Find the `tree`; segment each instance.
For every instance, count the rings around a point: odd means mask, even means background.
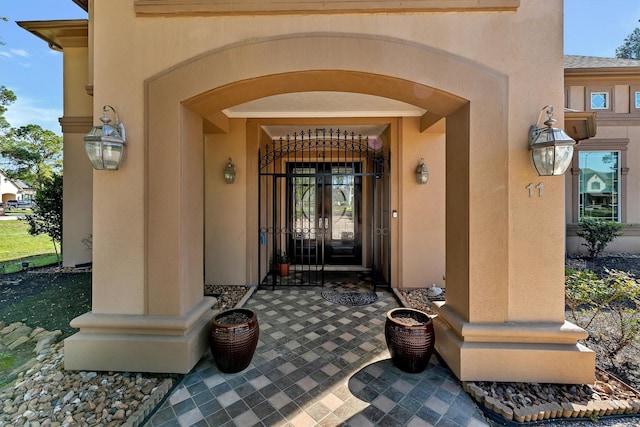
[[[0,16],[0,21],[7,22],[8,22],[8,18]],[[5,45],[5,44],[0,38],[0,45]]]
[[[640,60],[640,28],[636,28],[624,41],[624,43],[616,49],[616,57],[619,58],[633,59]]]
[[[15,94],[4,86],[0,86],[0,131],[4,130],[9,128],[9,124],[4,117],[4,113],[6,112],[8,105],[16,101],[16,97]]]
[[[28,232],[32,235],[47,234],[52,240],[58,261],[60,267],[61,260],[59,248],[61,248],[62,236],[63,185],[63,178],[61,174],[54,173],[51,178],[45,180],[37,191],[35,197],[36,205],[32,214],[26,216],[22,219],[27,222],[29,226]]]
[[[62,167],[62,138],[51,131],[42,129],[39,125],[30,124],[19,128],[12,128],[0,142],[0,153],[8,162],[5,171],[9,177],[26,181],[39,188],[52,177],[54,172],[59,172]]]
[[[9,128],[9,124],[4,117],[8,105],[16,101],[16,97],[15,94],[4,86],[0,86],[0,132],[3,133],[2,131]],[[0,16],[0,21],[4,22],[8,22],[8,18]],[[0,46],[5,44],[0,38]]]

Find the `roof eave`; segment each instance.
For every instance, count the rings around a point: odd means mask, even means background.
[[[640,67],[630,66],[624,67],[601,67],[579,68],[565,68],[564,72],[566,76],[576,77],[589,76],[607,77],[608,76],[614,77],[627,76],[633,76],[637,77],[640,73]]]
[[[88,12],[88,0],[72,0],[73,2],[79,6],[84,10],[87,12]]]
[[[88,46],[88,20],[81,19],[79,20],[64,20],[42,21],[21,21],[16,23],[22,28],[48,43],[49,47],[54,50],[62,50],[65,46]]]

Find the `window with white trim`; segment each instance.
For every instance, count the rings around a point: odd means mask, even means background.
[[[578,221],[588,218],[604,219],[612,221],[621,222],[619,201],[620,187],[620,151],[580,151],[578,155],[579,169]]]

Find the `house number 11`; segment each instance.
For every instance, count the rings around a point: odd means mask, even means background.
[[[541,182],[534,187],[533,183],[529,183],[526,187],[529,191],[529,197],[532,198],[534,197],[534,189],[537,189],[539,194],[539,198],[543,198],[543,183]]]

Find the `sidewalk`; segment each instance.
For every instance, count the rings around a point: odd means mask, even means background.
[[[4,215],[0,213],[0,220],[13,220],[17,219],[22,216],[18,214],[4,214]]]

